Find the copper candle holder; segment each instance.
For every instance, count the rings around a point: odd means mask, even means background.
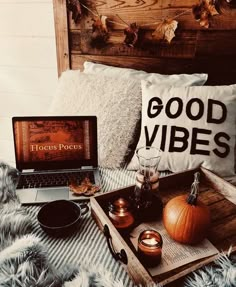
[[[161,235],[155,230],[146,230],[142,232],[141,232],[138,239],[138,256],[141,262],[147,267],[152,267],[156,266],[160,263],[162,254],[162,247],[163,243]]]

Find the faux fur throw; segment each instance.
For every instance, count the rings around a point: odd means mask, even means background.
[[[101,266],[82,266],[74,267],[66,266],[61,270],[55,270],[48,260],[45,246],[41,243],[40,239],[32,234],[32,226],[30,217],[27,213],[25,208],[21,205],[16,195],[15,190],[18,176],[17,171],[4,163],[0,163],[0,287],[77,287],[124,287],[122,282],[113,280],[112,275]]]
[[[47,251],[45,246],[40,239],[32,234],[32,228],[31,219],[26,210],[20,203],[16,195],[15,190],[18,176],[17,171],[6,164],[0,162],[0,287],[125,287],[122,282],[114,280],[112,274],[108,272],[101,266],[91,266],[86,265],[75,267],[66,266],[60,270],[55,270],[48,260]],[[236,258],[232,258],[228,255],[223,255],[219,258],[214,267],[208,267],[195,273],[187,279],[185,286],[200,287],[207,286],[222,287],[227,287],[236,286]]]

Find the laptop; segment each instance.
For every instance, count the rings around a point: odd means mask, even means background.
[[[69,186],[72,181],[79,185],[86,178],[93,184],[100,186],[100,177],[98,169],[97,136],[97,118],[94,116],[44,116],[42,117],[13,117],[12,120],[15,152],[16,166],[20,174],[20,177],[16,192],[22,203],[42,203],[60,199],[75,200],[83,199],[86,197],[76,195],[70,190]]]

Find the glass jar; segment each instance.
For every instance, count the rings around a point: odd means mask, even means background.
[[[130,227],[134,224],[134,217],[131,211],[131,208],[129,202],[125,199],[121,197],[117,199],[114,202],[110,203],[108,208],[109,210],[109,217],[116,228],[119,229],[124,230]]]
[[[138,256],[141,262],[147,267],[152,267],[156,266],[160,263],[162,255],[162,248],[163,242],[162,237],[158,231],[150,229],[152,230],[144,230],[144,231],[140,233],[138,240]]]

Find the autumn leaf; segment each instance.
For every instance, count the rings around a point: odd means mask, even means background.
[[[165,20],[158,24],[155,31],[152,33],[152,37],[157,40],[164,40],[168,41],[169,44],[175,36],[175,31],[177,27],[178,23],[176,20],[170,19],[165,19]]]
[[[81,18],[82,14],[82,12],[80,2],[77,0],[68,0],[67,2],[67,6],[68,10],[72,12],[72,18],[76,24]]]
[[[100,16],[95,19],[93,19],[94,22],[92,26],[93,30],[94,31],[98,30],[102,33],[108,33],[107,23],[106,22],[108,17],[106,16],[102,16],[102,15]]]
[[[128,27],[124,29],[125,38],[124,42],[127,46],[132,47],[134,47],[136,44],[138,40],[138,36],[139,28],[136,23],[131,23]]]
[[[99,40],[105,42],[108,40],[109,36],[107,25],[107,16],[101,16],[103,15],[99,16],[95,19],[93,19],[94,23],[92,25],[92,35],[93,39]]]
[[[192,10],[194,15],[195,19],[200,22],[200,26],[207,28],[209,28],[209,20],[211,17],[219,14],[215,6],[215,1],[213,0],[201,0],[199,3],[199,4],[194,5]]]
[[[205,0],[205,2],[211,16],[214,16],[219,14],[218,11],[217,11],[214,3],[216,2],[212,0]]]

